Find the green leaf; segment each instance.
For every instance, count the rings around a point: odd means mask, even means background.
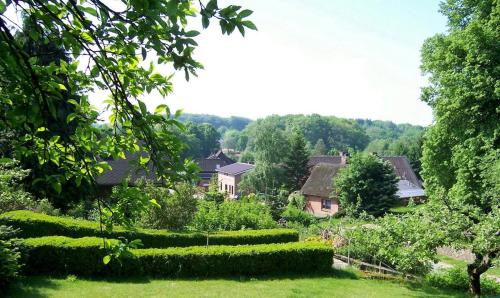
[[[60,182],[56,180],[52,180],[54,181],[51,181],[51,185],[55,191],[59,194],[60,194],[62,190],[62,186]]]
[[[150,202],[153,206],[157,208],[161,208],[161,205],[158,204],[156,200],[157,199],[151,199]]]
[[[107,265],[111,260],[111,255],[107,255],[103,257],[103,263]]]
[[[257,28],[254,23],[248,20],[244,20],[246,21],[242,21],[242,25],[248,28],[253,30],[257,30]]]
[[[62,90],[67,91],[66,85],[65,87],[63,84],[58,84],[59,89]]]
[[[161,114],[165,112],[167,107],[167,105],[165,104],[161,104],[157,106],[154,112],[156,114]]]
[[[185,36],[188,37],[195,37],[199,35],[201,33],[195,30],[191,30],[191,31],[186,32]]]
[[[66,122],[69,123],[75,119],[77,115],[76,113],[70,113],[67,117]]]
[[[88,7],[80,7],[81,9],[82,10],[96,17],[98,16],[97,12],[94,8]]]
[[[208,17],[205,15],[203,15],[202,18],[202,25],[205,30],[209,25],[210,22]]]
[[[240,18],[244,18],[249,16],[254,12],[251,10],[245,9],[241,11],[238,15]]]
[[[144,102],[143,102],[139,100],[138,99],[138,103],[142,114],[145,115],[147,114],[147,108]]]

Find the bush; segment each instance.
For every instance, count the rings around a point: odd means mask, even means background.
[[[0,225],[0,295],[2,292],[2,290],[6,288],[8,284],[17,278],[20,268],[19,260],[20,258],[20,254],[14,242],[8,239],[14,235],[16,231],[10,227]]]
[[[30,193],[25,191],[21,182],[29,175],[30,170],[25,170],[20,168],[17,161],[11,160],[5,161],[0,159],[0,213],[16,210],[21,210],[26,209],[53,215],[59,214],[59,210],[54,208],[50,202],[46,199],[44,199],[37,201]]]
[[[213,202],[200,201],[198,205],[198,210],[193,221],[193,226],[198,230],[206,232],[216,231],[219,230],[226,231],[246,229],[265,229],[274,228],[277,226],[272,218],[269,207],[263,204],[255,202],[231,201],[227,201],[217,205]]]
[[[160,229],[181,230],[185,228],[193,219],[196,209],[197,200],[195,197],[196,191],[194,187],[187,183],[183,183],[177,184],[174,192],[171,194],[169,189],[155,186],[148,182],[143,189],[143,192],[151,199],[155,199],[159,206],[152,207],[143,214],[141,222],[144,227],[151,228]]]
[[[142,275],[168,277],[196,277],[280,274],[317,272],[325,271],[331,268],[333,252],[329,245],[318,243],[297,243],[232,246],[189,247],[185,248],[151,249],[139,249],[131,250],[135,257],[122,257],[119,262],[113,261],[106,266],[101,259],[107,254],[102,248],[102,239],[91,237],[76,239],[58,236],[26,239],[22,242],[27,246],[29,252],[27,260],[26,270],[28,274],[74,274],[84,276],[93,276],[104,275],[119,276]]]
[[[465,292],[468,291],[468,287],[469,283],[467,274],[466,269],[457,267],[445,270],[441,270],[431,273],[426,276],[426,282],[432,286],[440,288],[447,288],[460,290]],[[481,279],[481,293],[489,295],[500,295],[500,284],[494,280],[486,278],[483,276]]]
[[[282,215],[282,218],[285,219],[287,223],[299,223],[304,226],[308,226],[316,222],[316,218],[311,214],[302,210],[298,209],[295,207],[291,205],[289,205]]]
[[[61,217],[51,216],[23,210],[24,211],[13,211],[0,215],[0,222],[21,229],[19,236],[23,238],[38,237],[55,235],[72,237],[101,236],[99,223],[90,221]],[[157,248],[166,247],[181,247],[201,245],[206,245],[206,235],[199,233],[175,233],[164,230],[138,229],[133,232],[117,225],[112,231],[103,231],[104,236],[110,238],[124,237],[130,239],[141,239],[145,247]],[[269,229],[267,230],[230,231],[218,232],[210,236],[210,243],[216,245],[231,245],[293,242],[298,241],[298,232],[288,229]]]

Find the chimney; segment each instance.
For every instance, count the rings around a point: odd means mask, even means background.
[[[348,152],[340,151],[339,153],[341,160],[341,164],[345,165],[346,164],[348,163],[349,154]]]

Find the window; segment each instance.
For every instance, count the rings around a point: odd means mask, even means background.
[[[220,189],[222,192],[222,182],[220,182]]]
[[[229,191],[228,190],[228,186],[229,185],[225,184],[225,192]]]
[[[322,209],[331,209],[331,199],[322,199],[321,206]]]

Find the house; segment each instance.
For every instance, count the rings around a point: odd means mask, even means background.
[[[333,178],[337,175],[338,171],[348,163],[348,154],[341,152],[339,156],[330,156],[324,155],[311,157],[308,164],[311,168],[311,173],[300,192],[306,197],[306,210],[319,217],[323,217],[328,215],[332,215],[339,211],[338,200],[331,195],[332,191]],[[398,184],[398,190],[396,194],[399,198],[406,202],[411,198],[418,200],[424,199],[425,195],[421,182],[418,179],[405,156],[382,156],[381,159],[389,162],[393,168],[396,175],[399,179]]]
[[[211,178],[216,174],[218,169],[227,165],[234,164],[235,161],[228,157],[220,150],[206,158],[200,158],[196,160],[197,163],[201,169],[197,176],[200,178],[198,185],[203,187],[206,189],[208,188]]]
[[[97,183],[102,193],[110,193],[113,186],[121,184],[125,178],[130,178],[130,185],[134,185],[137,180],[141,178],[158,183],[156,176],[151,165],[146,173],[143,168],[136,165],[137,161],[137,153],[135,154],[125,153],[125,159],[112,159],[106,160],[113,170],[103,172],[97,179]],[[215,175],[218,168],[234,163],[236,163],[220,150],[206,158],[197,159],[196,161],[201,169],[197,176],[200,178],[199,186],[207,187],[213,175]],[[143,156],[147,156],[147,154],[142,152]]]
[[[239,192],[238,185],[241,180],[243,174],[249,171],[255,167],[251,164],[243,163],[234,163],[229,165],[222,167],[216,170],[218,173],[218,178],[219,192],[226,193],[231,198],[236,200],[239,196]]]
[[[303,186],[301,192],[306,198],[306,205],[305,210],[319,217],[322,217],[335,214],[339,211],[339,203],[337,199],[331,196],[333,189],[332,184],[333,178],[337,175],[338,171],[342,168],[342,164],[321,163],[317,163],[313,168],[309,177]]]

